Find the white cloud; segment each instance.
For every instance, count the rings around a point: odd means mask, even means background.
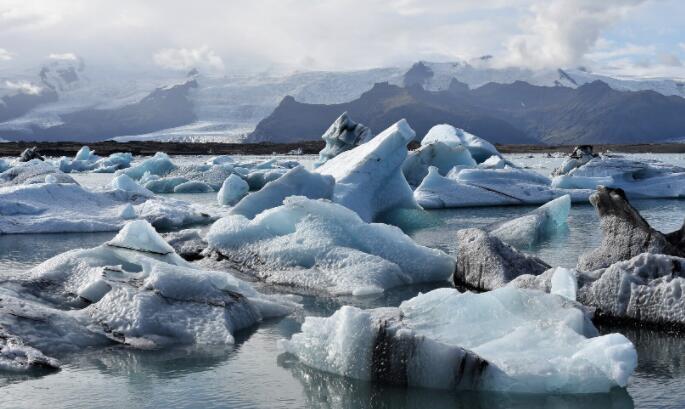
[[[522,33],[513,36],[507,45],[508,53],[508,62],[513,65],[523,65],[536,67],[553,66],[566,66],[583,62],[583,58],[597,43],[603,31],[620,20],[626,13],[648,0],[551,0],[530,5],[531,16],[524,18],[521,24]]]
[[[224,64],[222,58],[217,55],[213,50],[206,46],[202,46],[197,48],[180,48],[176,49],[170,48],[161,50],[155,53],[153,57],[154,61],[158,66],[169,69],[178,70],[188,70],[193,68],[197,68],[201,70],[205,69],[215,73],[224,71]]]
[[[679,67],[683,65],[681,60],[674,54],[670,53],[663,53],[659,54],[658,59],[659,63],[666,66],[675,67]]]
[[[5,81],[5,88],[10,90],[15,91],[26,94],[35,95],[39,94],[42,90],[42,87],[31,83],[27,81],[16,81],[16,82],[7,80],[9,81]]]
[[[78,57],[73,53],[52,53],[48,55],[48,59],[57,60],[74,61],[78,60]]]
[[[0,48],[0,61],[9,61],[13,59],[13,55],[7,50],[3,48]]]

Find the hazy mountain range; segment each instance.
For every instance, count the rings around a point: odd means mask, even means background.
[[[421,136],[432,124],[448,122],[496,142],[506,143],[647,142],[685,138],[685,84],[669,79],[618,79],[590,72],[582,67],[566,70],[533,70],[514,68],[499,69],[492,66],[491,58],[487,56],[470,62],[439,63],[421,62],[409,67],[395,67],[346,72],[305,72],[289,74],[264,74],[211,77],[195,70],[181,75],[164,72],[133,74],[85,66],[84,60],[52,61],[34,71],[19,73],[0,73],[0,138],[10,140],[58,140],[91,141],[115,138],[119,140],[141,139],[201,141],[293,141],[318,138],[330,123],[344,110],[376,132],[404,116]]]

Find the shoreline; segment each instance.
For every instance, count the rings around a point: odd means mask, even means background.
[[[139,141],[125,142],[104,141],[92,143],[72,142],[6,142],[0,143],[0,156],[19,156],[24,149],[36,146],[41,154],[49,156],[73,156],[83,145],[87,145],[98,154],[105,156],[115,152],[130,152],[135,155],[152,155],[157,152],[165,152],[170,155],[219,155],[223,154],[252,155],[286,154],[294,150],[301,149],[303,154],[317,154],[325,145],[323,141],[312,141],[293,143],[199,143],[173,142]],[[593,145],[595,152],[609,151],[619,153],[685,153],[685,144],[679,143],[659,143],[657,144],[601,144]],[[570,153],[576,145],[495,145],[501,153],[551,153],[555,152]]]

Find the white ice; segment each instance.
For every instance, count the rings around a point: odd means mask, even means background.
[[[232,206],[239,202],[249,191],[249,187],[248,183],[236,174],[232,174],[224,181],[217,195],[217,200],[219,205],[228,206]]]
[[[402,166],[403,173],[411,186],[418,186],[428,173],[428,168],[431,166],[437,167],[439,173],[444,176],[456,166],[471,168],[476,166],[476,162],[472,157],[468,149],[461,145],[449,145],[439,141],[435,141],[422,145],[419,149],[409,152],[407,157]]]
[[[209,247],[235,262],[254,270],[252,274],[269,283],[294,286],[314,292],[361,295],[382,292],[389,288],[407,284],[434,281],[443,281],[450,278],[455,268],[455,260],[440,251],[418,245],[397,227],[375,223],[367,224],[354,212],[340,205],[323,200],[314,200],[302,197],[292,196],[284,200],[284,205],[264,211],[251,220],[241,215],[232,215],[221,219],[213,224],[207,236]]]
[[[472,389],[518,393],[603,393],[615,387],[625,387],[637,364],[637,355],[633,344],[622,335],[616,333],[600,336],[578,304],[559,296],[507,287],[485,293],[460,293],[457,289],[443,288],[420,295],[402,303],[399,308],[382,308],[374,310],[361,310],[350,306],[343,307],[330,317],[307,317],[300,332],[279,344],[283,350],[295,355],[306,365],[343,376],[366,380],[377,378],[390,371],[411,386],[450,389]],[[471,352],[488,364],[475,364]],[[378,356],[385,349],[389,356]],[[389,367],[377,367],[379,363]]]
[[[477,136],[460,129],[447,124],[440,124],[432,127],[425,136],[421,142],[422,145],[427,145],[436,142],[441,142],[449,146],[454,147],[462,146],[469,150],[473,158],[476,162],[480,163],[493,156],[500,156],[499,151],[489,142]]]
[[[406,121],[402,119],[379,134],[370,141],[351,150],[342,153],[326,162],[314,171],[321,174],[333,176],[336,182],[333,193],[332,200],[353,210],[365,221],[372,221],[380,214],[389,210],[405,208],[418,208],[411,189],[402,173],[401,167],[407,155],[407,144],[414,138],[415,133]]]
[[[142,178],[147,171],[150,175],[164,176],[168,174],[168,173],[177,168],[177,166],[173,164],[167,154],[158,151],[153,157],[144,160],[136,165],[124,170],[119,171],[120,173],[124,173],[133,179],[138,180]]]

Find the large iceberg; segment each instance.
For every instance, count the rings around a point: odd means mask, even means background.
[[[290,170],[281,177],[276,180],[269,182],[260,190],[249,195],[236,204],[231,210],[231,214],[242,215],[250,219],[254,218],[258,214],[266,210],[282,205],[285,198],[292,196],[304,196],[313,199],[325,198],[330,199],[332,195],[335,182],[333,177],[307,171],[303,166],[299,166]]]
[[[451,146],[439,141],[434,141],[430,143],[422,143],[421,147],[409,153],[402,167],[403,172],[409,184],[413,186],[418,186],[428,173],[429,166],[435,166],[439,173],[444,176],[456,166],[467,168],[472,168],[476,166],[476,162],[471,156],[470,152],[464,146],[458,145]]]
[[[322,136],[322,138],[326,144],[319,154],[319,159],[314,166],[319,166],[327,161],[343,152],[351,149],[372,139],[373,135],[369,128],[350,119],[348,114],[345,112],[339,117],[338,117]]]
[[[401,167],[407,155],[407,144],[414,138],[415,133],[404,119],[388,128],[368,142],[348,151],[342,153],[328,161],[316,169],[317,173],[333,176],[336,182],[332,198],[334,202],[341,204],[357,212],[364,221],[373,221],[377,216],[386,211],[402,208],[418,208],[411,189],[402,173]]]
[[[134,221],[126,225],[113,240],[95,248],[73,250],[50,259],[29,271],[25,279],[4,283],[0,290],[4,302],[0,306],[0,335],[19,340],[26,345],[46,353],[76,350],[89,346],[123,344],[138,348],[162,347],[171,344],[232,344],[236,332],[269,317],[284,316],[297,306],[284,297],[262,295],[246,283],[226,273],[201,270],[182,260],[146,221]]]
[[[492,235],[482,230],[475,228],[470,228],[457,231],[456,235],[458,244],[457,261],[454,277],[455,284],[482,290],[492,290],[503,286],[512,280],[524,274],[537,275],[541,274],[550,268],[548,264],[536,257],[521,252]]]
[[[279,343],[282,350],[296,356],[303,363],[323,371],[353,378],[403,386],[416,386],[441,389],[503,391],[517,393],[605,393],[615,387],[625,387],[637,364],[637,355],[633,344],[621,334],[598,335],[597,331],[578,304],[560,296],[511,288],[504,288],[482,294],[462,293],[455,289],[443,288],[423,294],[404,302],[397,308],[366,310],[345,306],[328,318],[307,317],[300,332]]]
[[[683,236],[685,232],[683,228],[668,234],[664,234],[652,228],[646,220],[629,203],[624,192],[620,189],[613,189],[600,186],[597,191],[590,197],[590,201],[596,209],[600,218],[603,239],[599,247],[583,255],[579,259],[577,268],[582,271],[589,271],[607,267],[615,262],[627,260],[644,252],[672,255],[685,257],[685,243]]]
[[[571,158],[558,169],[553,172],[552,186],[556,188],[569,189],[594,189],[601,185],[607,187],[623,189],[629,198],[674,198],[685,197],[685,168],[660,162],[655,160],[634,160],[619,156],[600,155],[587,160],[588,155],[584,155],[582,160]]]
[[[340,205],[326,201],[293,196],[286,198],[283,205],[264,211],[251,220],[241,215],[233,215],[222,218],[212,225],[207,237],[210,250],[218,252],[221,259],[226,259],[245,272],[269,283],[296,287],[308,292],[361,295],[382,292],[388,288],[415,283],[448,280],[454,271],[455,260],[442,252],[418,245],[397,227],[375,223],[366,223],[354,212]]]
[[[460,129],[447,124],[440,124],[432,127],[421,141],[421,145],[428,145],[436,142],[440,142],[454,148],[462,147],[467,148],[474,160],[479,163],[483,162],[493,156],[500,156],[499,151],[489,142],[477,136]]]
[[[487,228],[490,234],[511,245],[522,248],[528,248],[535,244],[544,238],[555,233],[565,226],[571,207],[571,199],[569,195],[564,195],[547,203],[540,207],[524,215],[514,219],[492,225]]]
[[[481,168],[469,169],[460,169],[445,176],[441,176],[437,168],[431,167],[428,174],[414,192],[414,196],[418,204],[425,208],[448,208],[482,206],[542,204],[559,197],[569,194],[573,202],[585,202],[593,191],[589,189],[564,189],[551,187],[550,179],[531,171],[509,167],[498,169]]]

